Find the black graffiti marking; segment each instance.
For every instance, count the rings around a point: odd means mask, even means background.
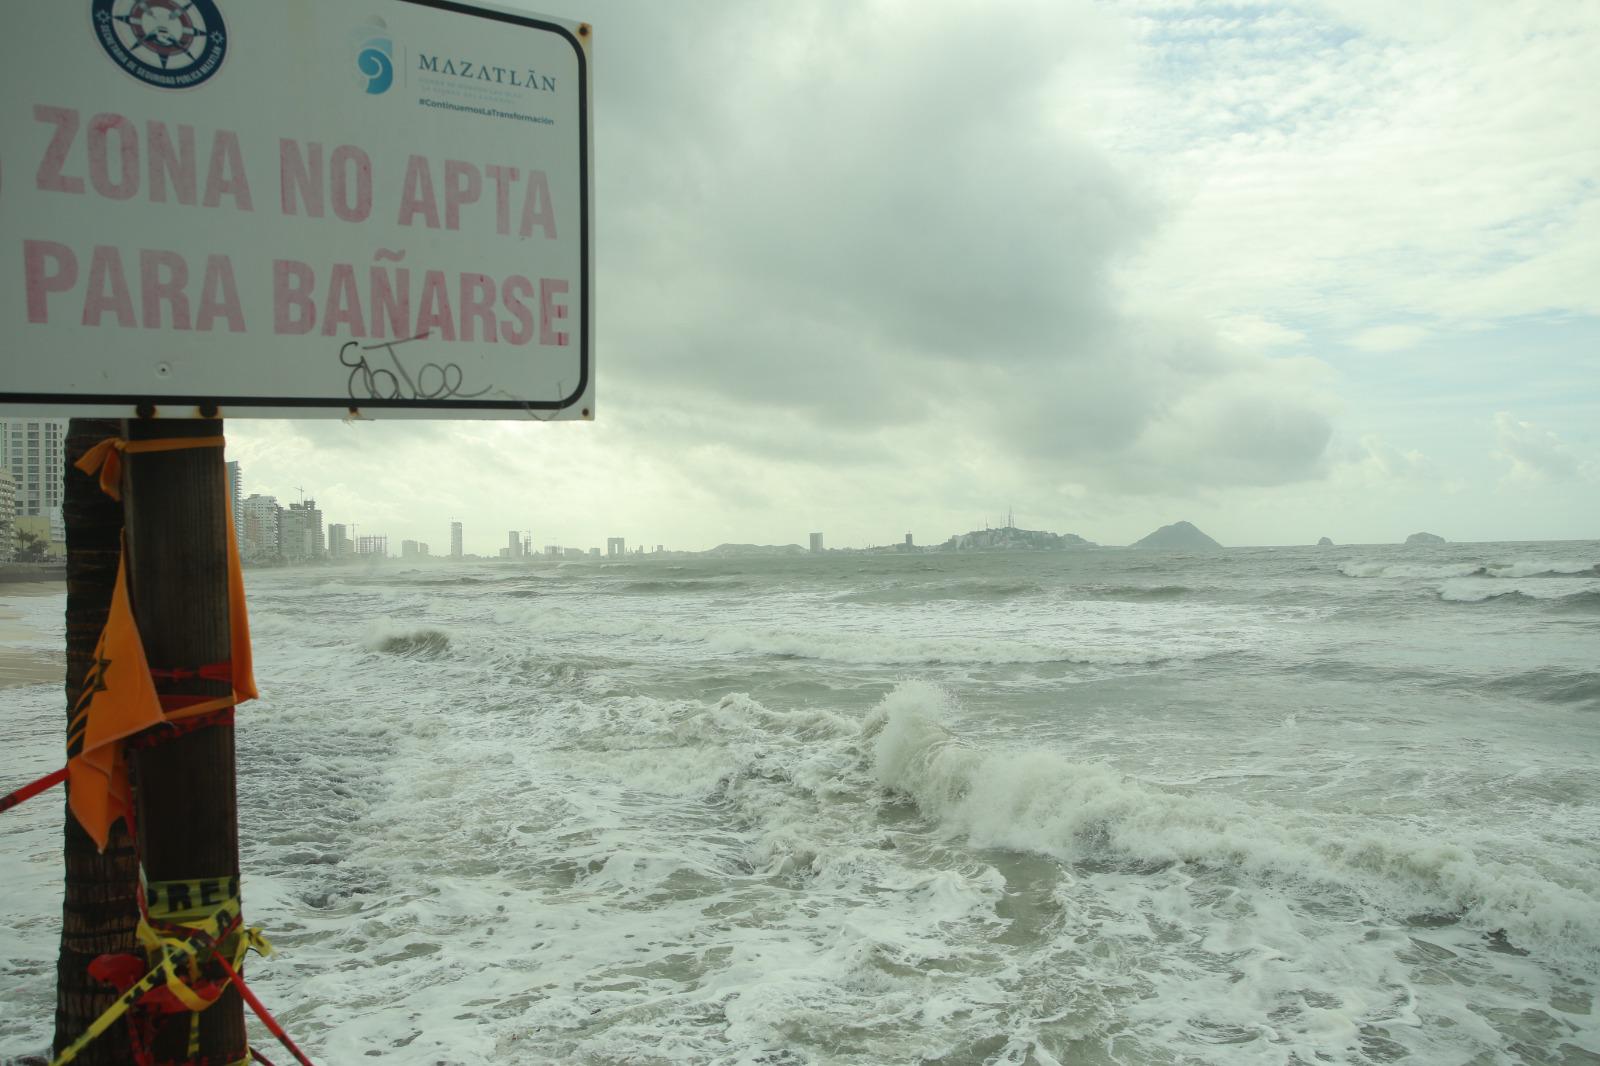
[[[339,358],[342,365],[352,368],[348,381],[348,394],[352,400],[405,400],[468,399],[484,395],[495,387],[489,386],[474,392],[463,392],[464,372],[457,363],[422,363],[414,373],[403,363],[395,349],[402,344],[427,339],[427,332],[417,336],[363,347],[354,341],[346,342],[340,349]],[[381,351],[385,353],[393,369],[381,366],[374,367],[366,353]]]

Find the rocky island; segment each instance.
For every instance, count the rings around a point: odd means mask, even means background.
[[[1410,535],[1405,541],[1405,545],[1438,545],[1447,543],[1445,538],[1426,532],[1418,532]]]
[[[1003,528],[979,530],[953,536],[938,546],[938,550],[947,551],[1045,551],[1094,548],[1098,545],[1075,534],[1057,534],[1045,531],[1027,530],[1008,526]]]
[[[1220,544],[1187,521],[1180,521],[1163,527],[1136,542],[1131,547],[1137,548],[1180,551],[1214,549],[1222,547]]]

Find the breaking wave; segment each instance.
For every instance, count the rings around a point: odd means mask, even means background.
[[[1591,705],[1600,709],[1600,673],[1570,670],[1534,670],[1496,679],[1487,683],[1488,688],[1551,703],[1583,707]]]
[[[1436,565],[1374,561],[1350,561],[1340,565],[1339,570],[1344,576],[1354,578],[1405,578],[1428,579],[1476,577],[1502,579],[1567,577],[1574,576],[1600,576],[1600,563],[1577,561],[1526,560],[1509,563],[1490,563],[1470,562]]]
[[[904,603],[950,601],[969,602],[997,602],[1040,595],[1044,591],[1040,585],[1028,582],[959,581],[955,582],[917,585],[892,585],[849,591],[833,597],[836,602],[859,603]]]
[[[451,644],[449,635],[439,629],[422,627],[414,628],[397,627],[393,622],[383,621],[372,625],[363,644],[370,650],[395,655],[417,658],[437,659],[449,651]]]
[[[1099,764],[1078,762],[1049,751],[991,751],[969,746],[943,723],[952,708],[950,697],[933,684],[907,680],[885,697],[863,724],[860,744],[879,786],[909,798],[923,815],[972,846],[1039,854],[1073,866],[1111,866],[1149,872],[1180,864],[1206,870],[1223,870],[1260,883],[1332,887],[1355,893],[1399,920],[1412,915],[1444,915],[1600,975],[1600,898],[1466,848],[1422,837],[1402,828],[1347,837],[1323,827],[1262,817],[1246,802],[1176,793],[1138,781]]]
[[[1581,578],[1559,577],[1521,578],[1514,582],[1484,577],[1469,577],[1447,580],[1437,589],[1440,599],[1448,602],[1477,603],[1498,599],[1513,599],[1529,601],[1578,601],[1567,606],[1577,606],[1586,601],[1590,603],[1600,602],[1600,581]]]
[[[748,631],[728,629],[708,635],[707,642],[713,651],[726,654],[757,654],[784,658],[828,660],[855,664],[918,665],[963,663],[986,664],[1012,664],[1062,662],[1110,665],[1138,665],[1165,662],[1177,656],[1172,649],[1102,649],[1047,646],[1022,640],[989,639],[974,637],[899,637],[843,631],[827,632]]]

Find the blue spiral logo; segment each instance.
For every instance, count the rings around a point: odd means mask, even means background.
[[[365,90],[367,94],[377,95],[386,92],[392,85],[394,78],[394,67],[392,55],[392,42],[386,38],[372,38],[362,44],[357,55],[357,67],[366,81]]]

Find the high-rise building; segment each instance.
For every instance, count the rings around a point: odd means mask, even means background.
[[[905,547],[909,548],[914,546],[913,538],[913,534],[909,532],[905,533],[904,543]]]
[[[0,420],[0,467],[8,471],[14,483],[14,513],[17,518],[44,518],[51,542],[65,542],[65,532],[62,509],[64,491],[65,443],[68,423],[66,419]]]
[[[521,557],[522,551],[522,543],[520,535],[518,531],[513,530],[508,532],[508,541],[505,556],[510,559],[516,559]]]
[[[281,508],[274,497],[269,495],[251,494],[242,503],[244,546],[242,554],[247,558],[275,558],[281,554],[279,534]]]
[[[401,541],[401,559],[408,559],[414,558],[420,556],[418,541],[407,539]]]
[[[356,553],[357,557],[387,558],[387,535],[363,535],[356,538]]]
[[[325,556],[325,545],[322,513],[317,507],[314,499],[309,498],[297,503],[292,503],[282,513],[280,520],[280,553],[289,561],[319,560]]]
[[[335,523],[327,526],[329,558],[336,560],[343,559],[353,554],[353,546],[349,536],[348,527],[342,523]]]
[[[7,470],[0,468],[0,562],[10,561],[14,557],[15,545],[15,482]]]
[[[230,514],[236,546],[242,557],[244,551],[244,543],[242,515],[242,469],[239,461],[227,461],[226,466],[228,496],[230,503]]]
[[[820,552],[824,551],[824,534],[821,532],[813,532],[809,534],[809,550],[812,552]]]
[[[613,557],[626,556],[626,551],[625,538],[617,537],[613,537],[607,539],[607,557]]]
[[[450,555],[454,560],[463,558],[462,533],[462,523],[458,521],[452,521],[450,525]]]

